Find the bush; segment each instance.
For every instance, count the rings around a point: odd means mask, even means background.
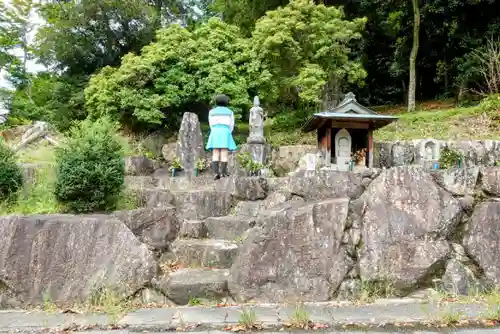
[[[494,114],[497,114],[500,110],[500,94],[490,94],[485,98],[481,101],[480,105],[482,109],[488,112],[494,112]]]
[[[68,144],[56,151],[57,175],[55,194],[58,201],[71,211],[78,212],[109,211],[115,208],[124,184],[124,151],[122,141],[117,134],[117,125],[105,118],[94,121],[86,120],[71,129]]]
[[[15,153],[0,139],[0,200],[6,200],[12,195],[17,193],[19,189],[21,189],[23,185],[23,174],[21,168],[18,164],[15,157]]]

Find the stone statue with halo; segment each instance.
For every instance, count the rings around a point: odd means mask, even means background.
[[[264,122],[266,114],[261,106],[260,108],[260,101],[258,96],[255,96],[254,99],[253,106],[250,110],[249,123],[249,136],[247,140],[247,144],[265,144],[266,142],[264,135]]]

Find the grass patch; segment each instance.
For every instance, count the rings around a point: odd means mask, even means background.
[[[189,300],[188,305],[191,306],[198,306],[202,304],[201,300],[197,298],[193,297],[192,296]]]
[[[256,315],[254,310],[244,307],[240,312],[240,314],[238,322],[239,326],[240,326],[246,329],[251,329],[256,327],[257,323]]]
[[[485,315],[484,316],[487,320],[494,321],[500,321],[500,290],[497,287],[484,297],[484,299],[487,305],[487,311]]]
[[[376,131],[374,135],[376,140],[381,141],[402,140],[406,140],[426,138],[432,138],[440,140],[487,139],[494,139],[500,137],[500,119],[495,111],[487,111],[477,106],[475,107],[442,109],[432,110],[424,110],[411,113],[406,112],[398,115],[400,117],[398,121]]]
[[[0,204],[0,215],[17,214],[49,214],[62,212],[63,208],[57,201],[54,194],[55,182],[55,172],[53,168],[49,167],[35,169],[32,181],[25,184],[24,188],[17,194],[17,199],[11,199]]]
[[[50,214],[67,212],[66,208],[57,201],[54,194],[56,175],[55,169],[50,166],[45,167],[40,167],[35,170],[31,182],[25,182],[24,188],[18,192],[17,197],[11,199],[0,203],[0,215],[20,214],[24,215],[39,214]],[[141,206],[137,195],[125,188],[120,195],[120,199],[117,206],[116,211],[127,210],[134,210]]]
[[[358,301],[361,303],[370,303],[378,299],[382,299],[394,297],[397,295],[396,290],[392,282],[388,281],[374,282],[376,281],[361,281],[361,285],[360,290]]]
[[[461,319],[464,315],[464,311],[449,309],[445,309],[447,310],[442,310],[438,313],[436,321],[443,325],[448,326],[452,326],[458,324]]]
[[[310,318],[309,314],[302,304],[297,304],[290,318],[290,326],[294,328],[303,329],[308,329],[310,326],[311,321]]]
[[[17,156],[18,162],[23,163],[48,163],[53,164],[55,161],[55,147],[49,143],[45,140],[41,140],[40,142],[32,143],[26,147],[22,148],[17,152]]]
[[[84,311],[90,313],[105,313],[108,317],[108,323],[112,325],[116,324],[123,315],[133,310],[134,307],[131,301],[125,299],[111,287],[96,287],[89,297],[87,302],[83,305]]]

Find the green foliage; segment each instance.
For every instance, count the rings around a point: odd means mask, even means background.
[[[306,108],[292,109],[284,108],[277,113],[272,119],[272,123],[271,128],[273,133],[276,132],[285,132],[289,131],[293,129],[300,129],[304,125],[307,120],[314,112],[313,110]]]
[[[80,212],[107,211],[115,208],[124,184],[124,173],[123,144],[116,134],[117,126],[105,117],[94,122],[86,120],[71,129],[69,139],[66,145],[56,151],[57,179],[55,190],[56,198],[71,211]]]
[[[448,169],[450,168],[457,167],[462,160],[463,162],[463,158],[462,156],[459,152],[448,147],[444,147],[441,152],[439,162],[439,167],[442,169]]]
[[[361,63],[356,57],[352,48],[352,42],[361,38],[366,19],[358,18],[351,21],[346,19],[342,10],[336,7],[327,7],[323,5],[316,5],[310,0],[295,0],[286,6],[266,13],[266,15],[257,21],[252,37],[252,56],[263,69],[261,76],[268,79],[261,83],[260,90],[263,96],[271,100],[281,96],[282,101],[293,102],[299,98],[304,103],[318,104],[322,99],[330,99],[329,92],[337,93],[347,84],[358,83],[362,82],[366,75]]]
[[[174,24],[158,32],[157,41],[143,48],[140,55],[127,54],[119,68],[105,68],[98,74],[92,78],[85,92],[87,109],[91,117],[95,118],[108,115],[130,126],[141,124],[164,124],[168,126],[176,127],[184,110],[192,104],[202,102],[208,105],[216,94],[222,92],[231,98],[231,106],[237,118],[248,107],[250,99],[248,92],[252,82],[248,78],[247,66],[249,58],[248,41],[242,38],[237,28],[226,24],[217,19],[213,19],[191,31]]]
[[[499,117],[500,112],[500,93],[496,93],[498,94],[493,94],[489,95],[481,101],[480,106],[483,109],[488,112],[490,112],[497,115],[497,119]]]
[[[406,140],[426,138],[432,138],[446,140],[481,139],[499,138],[500,134],[500,120],[496,118],[495,113],[487,112],[482,108],[477,106],[466,108],[453,108],[438,110],[418,110],[417,112],[400,114],[397,122],[378,130],[374,133],[375,139],[380,141],[401,140]]]
[[[182,170],[183,166],[182,167],[181,161],[179,157],[175,157],[171,163],[169,168],[171,171],[175,169],[176,170]]]
[[[257,176],[257,175],[261,169],[267,167],[259,163],[254,162],[251,156],[248,152],[245,153],[238,153],[236,158],[240,167],[242,167],[251,176]]]
[[[14,92],[10,102],[10,117],[16,117],[31,120],[41,120],[46,121],[53,125],[60,131],[66,131],[77,121],[87,118],[83,106],[84,102],[83,95],[83,88],[86,83],[86,78],[59,76],[49,73],[40,73],[30,77],[31,83],[29,87],[19,88]]]
[[[17,163],[14,152],[5,144],[0,137],[0,201],[6,200],[14,194],[16,194],[18,190],[22,188],[23,184],[23,175],[21,169]]]
[[[149,43],[154,37],[154,32],[157,12],[144,1],[128,0],[104,0],[98,1],[84,0],[82,1],[46,2],[40,9],[40,14],[47,23],[37,32],[36,43],[40,59],[45,65],[55,65],[67,74],[87,75],[107,65],[117,65],[124,54],[139,51],[141,47]]]
[[[54,194],[55,184],[55,171],[49,164],[45,167],[37,168],[30,180],[25,183],[27,183],[23,191],[19,192],[17,200],[10,203],[6,203],[0,207],[0,214],[51,214],[61,212],[62,209],[60,205],[57,201]]]

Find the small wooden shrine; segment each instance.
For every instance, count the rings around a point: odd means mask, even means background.
[[[326,111],[314,114],[302,128],[303,132],[317,131],[318,145],[318,150],[321,154],[322,160],[321,165],[335,167],[339,170],[349,170],[351,163],[365,167],[373,168],[373,131],[383,127],[397,120],[396,116],[381,115],[363,106],[357,102],[353,93],[348,93],[343,100],[337,107],[330,111]]]

